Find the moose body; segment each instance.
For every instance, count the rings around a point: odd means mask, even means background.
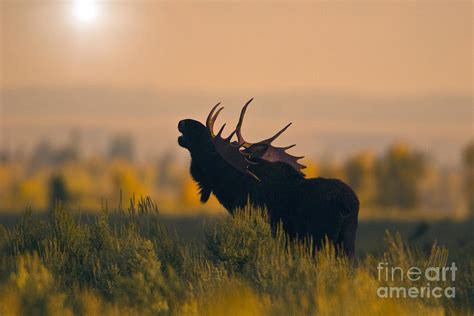
[[[229,143],[217,142],[212,139],[220,137],[221,129],[218,135],[213,135],[212,127],[216,117],[209,116],[206,126],[195,120],[187,119],[179,122],[178,129],[182,134],[178,140],[180,146],[188,149],[191,155],[191,175],[200,187],[201,202],[206,203],[212,192],[221,204],[232,214],[237,209],[245,207],[247,203],[257,207],[266,208],[273,226],[281,222],[286,232],[292,237],[304,238],[311,237],[315,243],[316,247],[320,246],[326,237],[345,252],[347,256],[353,257],[355,253],[355,241],[358,217],[359,201],[351,188],[340,180],[320,178],[306,179],[299,169],[303,167],[287,157],[297,158],[277,151],[271,156],[264,156],[272,141],[253,144],[243,141],[240,131],[244,113],[249,101],[244,108],[237,129],[238,142],[229,142],[234,132],[226,139]],[[240,153],[244,156],[245,162],[235,160],[234,155]],[[221,148],[221,144],[231,145],[235,148]],[[224,150],[232,150],[232,156]]]

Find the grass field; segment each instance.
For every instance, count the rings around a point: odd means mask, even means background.
[[[357,243],[358,255],[354,262],[336,256],[333,248],[329,246],[313,255],[307,241],[290,241],[280,229],[273,233],[263,212],[256,210],[243,210],[235,216],[193,217],[173,217],[160,215],[151,200],[140,200],[126,210],[110,210],[99,215],[77,215],[60,205],[49,214],[2,215],[0,230],[0,315],[34,314],[55,315],[75,314],[86,315],[117,314],[226,315],[419,315],[472,314],[474,301],[474,242],[472,236],[473,220],[454,221],[442,220],[365,220],[360,223]],[[377,268],[380,262],[404,269],[450,266],[453,261],[458,268],[456,279],[430,283],[430,287],[455,288],[455,298],[382,298],[377,296],[377,289],[384,286],[411,287],[423,287],[427,281],[391,280],[380,279]]]

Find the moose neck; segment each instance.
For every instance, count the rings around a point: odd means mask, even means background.
[[[212,192],[223,206],[232,213],[234,209],[246,206],[248,199],[253,205],[256,201],[255,197],[258,190],[258,182],[250,176],[242,173],[232,167],[217,154],[211,154],[209,155],[192,157],[191,164],[191,175],[198,184],[200,188],[201,198],[202,203],[207,201],[206,195]]]
[[[201,201],[206,202],[211,192],[216,196],[219,201],[231,214],[235,209],[244,207],[249,202],[253,205],[259,207],[271,206],[266,204],[268,195],[279,195],[277,191],[287,191],[294,184],[304,180],[291,166],[281,163],[269,163],[263,162],[251,168],[259,177],[261,174],[261,181],[258,181],[252,177],[237,170],[231,166],[217,154],[196,157],[192,157],[191,168],[191,174],[195,180],[199,185],[201,192]]]

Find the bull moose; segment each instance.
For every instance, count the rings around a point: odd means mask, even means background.
[[[221,204],[232,214],[236,209],[243,208],[249,203],[255,207],[267,209],[272,226],[281,222],[285,231],[293,238],[311,237],[318,248],[326,237],[333,242],[337,249],[342,249],[349,258],[355,255],[355,240],[358,221],[359,201],[353,190],[345,183],[337,179],[315,178],[307,179],[301,170],[306,167],[297,161],[304,157],[295,157],[285,151],[294,146],[278,147],[272,145],[273,141],[283,133],[291,124],[286,126],[272,137],[256,143],[247,142],[242,135],[242,126],[246,110],[252,99],[243,106],[236,129],[226,137],[222,135],[225,123],[215,135],[214,124],[223,107],[219,108],[220,102],[209,113],[205,125],[193,119],[184,119],[179,122],[178,129],[182,134],[178,139],[179,145],[189,151],[191,156],[190,174],[199,186],[201,203],[206,203],[212,192]],[[235,135],[237,140],[231,140]]]

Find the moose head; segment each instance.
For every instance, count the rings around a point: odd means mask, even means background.
[[[252,97],[244,106],[241,111],[240,117],[236,127],[226,138],[222,134],[226,125],[224,123],[216,135],[214,129],[214,125],[220,113],[225,108],[218,103],[213,107],[206,120],[206,126],[198,121],[190,119],[181,120],[178,125],[178,130],[183,134],[177,139],[180,146],[189,150],[193,158],[205,156],[209,154],[216,153],[233,168],[241,173],[246,174],[259,181],[259,177],[252,171],[252,166],[265,162],[275,163],[279,162],[289,165],[301,175],[304,174],[300,171],[306,167],[297,161],[303,158],[290,155],[285,151],[295,146],[277,147],[271,144],[292,124],[290,123],[270,138],[254,143],[247,142],[242,135],[242,126],[247,108],[253,99]],[[231,139],[236,135],[236,140]]]

